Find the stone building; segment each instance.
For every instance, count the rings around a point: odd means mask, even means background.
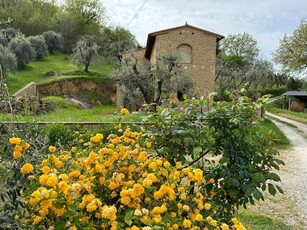
[[[217,44],[223,37],[223,36],[203,29],[192,26],[186,23],[185,25],[181,26],[153,32],[148,35],[146,48],[138,49],[133,52],[134,56],[138,59],[138,67],[140,67],[147,61],[154,63],[156,62],[156,58],[159,53],[173,53],[178,52],[180,55],[180,59],[181,67],[186,75],[190,76],[194,84],[196,93],[203,95],[214,91],[215,68]],[[130,54],[128,53],[122,54],[122,58],[126,58]],[[120,106],[120,93],[118,93],[118,106]]]

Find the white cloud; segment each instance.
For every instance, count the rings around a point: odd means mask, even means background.
[[[280,39],[284,33],[291,34],[295,28],[299,25],[301,19],[306,18],[307,1],[303,0],[294,0],[290,1],[282,0],[260,0],[256,1],[240,0],[178,0],[113,0],[111,1],[105,1],[104,4],[107,8],[107,12],[112,24],[126,27],[135,14],[138,13],[128,27],[131,32],[136,35],[137,39],[141,45],[145,45],[148,33],[167,28],[183,25],[186,21],[190,24],[210,31],[224,35],[246,32],[251,34],[257,40],[261,50],[263,57],[270,59],[272,53],[277,47]],[[145,1],[147,2],[139,12],[137,11]]]

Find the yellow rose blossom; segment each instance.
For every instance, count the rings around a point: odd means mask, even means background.
[[[66,182],[67,182],[69,178],[68,178],[67,174],[60,174],[59,178]]]
[[[21,156],[21,152],[19,151],[14,151],[13,154],[14,159],[19,159]]]
[[[110,182],[108,187],[112,190],[113,190],[119,187],[119,184],[114,182]]]
[[[125,108],[123,108],[120,110],[120,114],[126,115],[129,114],[129,110]]]
[[[46,216],[49,212],[50,211],[46,208],[44,208],[40,210],[39,213],[41,216]]]
[[[71,150],[71,152],[75,153],[77,150],[77,148],[76,147],[72,147]]]
[[[164,167],[168,168],[172,165],[167,161],[166,161],[163,163]]]
[[[142,216],[143,214],[141,210],[137,209],[134,211],[134,215],[137,216]]]
[[[156,224],[160,223],[162,220],[162,216],[159,214],[156,215],[152,218]]]
[[[14,221],[18,221],[20,219],[19,215],[15,215],[14,217]]]
[[[210,210],[211,208],[211,204],[207,203],[205,203],[204,207],[206,210]]]
[[[203,216],[200,214],[196,214],[195,219],[195,220],[200,222],[203,221]]]
[[[63,163],[59,160],[58,160],[54,162],[55,167],[59,169],[59,168],[63,167]]]
[[[35,224],[39,223],[42,219],[42,217],[40,216],[35,216],[34,220],[33,221],[34,225]]]
[[[215,182],[214,178],[211,178],[209,181],[210,184],[213,184]]]
[[[44,174],[48,174],[50,170],[50,167],[48,166],[43,166],[45,167],[41,168],[41,170]]]
[[[69,178],[74,179],[78,177],[79,177],[80,173],[81,175],[80,171],[76,170],[73,171],[69,173]]]
[[[147,148],[151,148],[152,144],[150,142],[146,142],[146,146]]]
[[[65,211],[65,207],[61,208],[52,208],[52,209],[56,215],[58,217],[64,215]]]
[[[49,175],[44,174],[39,177],[39,181],[41,185],[47,185],[47,181],[49,177]]]
[[[19,145],[21,142],[21,138],[20,138],[13,137],[9,139],[10,144],[12,144]]]
[[[91,137],[91,139],[90,140],[95,143],[98,143],[102,141],[103,137],[104,136],[100,133],[97,133],[95,136]]]
[[[29,143],[24,143],[23,147],[27,150],[28,148],[29,150],[30,144]]]
[[[32,172],[34,168],[33,168],[32,164],[28,163],[25,163],[20,170],[21,173],[23,174],[27,174]]]
[[[190,228],[192,226],[192,222],[190,220],[186,219],[184,219],[183,223],[183,227],[186,228]]]
[[[19,152],[21,152],[23,149],[21,145],[17,144],[16,146],[15,144],[14,151]]]
[[[49,152],[54,153],[56,151],[56,147],[54,146],[49,146]]]
[[[222,230],[230,230],[229,226],[227,224],[223,223],[221,227]]]
[[[160,199],[162,195],[161,191],[155,191],[154,193],[154,197],[156,200]]]
[[[54,175],[50,176],[49,177],[47,180],[46,184],[51,187],[56,187],[58,183],[58,179],[57,176],[52,176]]]

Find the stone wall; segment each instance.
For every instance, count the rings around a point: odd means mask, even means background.
[[[35,97],[37,95],[36,86],[35,82],[32,82],[26,85],[26,86],[19,90],[14,94],[13,93],[13,97],[17,98],[24,97]]]

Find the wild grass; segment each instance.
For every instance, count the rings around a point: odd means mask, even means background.
[[[283,109],[277,108],[274,104],[271,104],[267,105],[267,111],[268,111],[275,114],[283,117],[288,118],[295,121],[302,123],[307,124],[307,113],[301,112],[295,112]]]
[[[254,127],[252,128],[260,130],[260,133],[267,133],[269,134],[269,138],[273,141],[274,144],[277,149],[284,149],[290,147],[290,143],[286,136],[284,134],[272,121],[268,119],[264,119],[263,121],[258,124]]]
[[[242,222],[245,227],[250,229],[253,230],[253,229],[258,230],[291,230],[290,226],[285,225],[283,222],[275,218],[273,218],[269,216],[256,211],[248,210],[250,211],[245,211],[238,215],[238,219]]]
[[[116,113],[116,104],[97,106],[90,109],[82,109],[78,107],[75,103],[68,101],[63,98],[53,96],[44,98],[45,101],[53,102],[55,105],[55,111],[42,115],[16,115],[12,116],[7,114],[0,114],[0,120],[3,121],[11,121],[11,120],[25,122],[69,122],[116,122],[120,121],[124,122],[141,121],[144,114],[130,114],[123,116]]]

